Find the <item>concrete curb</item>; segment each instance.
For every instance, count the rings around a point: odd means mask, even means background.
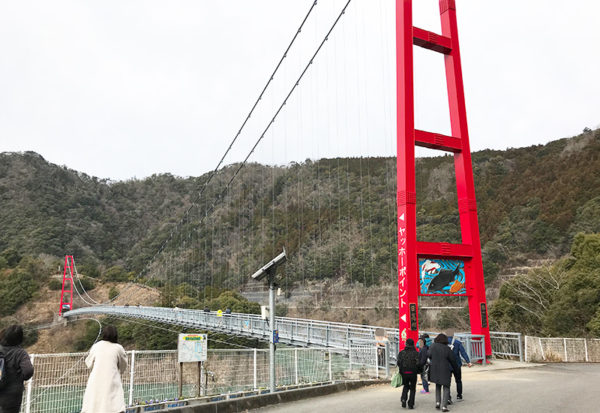
[[[193,404],[191,402],[187,406],[165,409],[159,411],[167,413],[229,413],[240,412],[252,409],[256,409],[270,405],[295,401],[303,399],[326,395],[334,393],[352,390],[369,385],[384,383],[381,381],[357,381],[355,382],[344,382],[332,384],[278,392],[214,402]]]

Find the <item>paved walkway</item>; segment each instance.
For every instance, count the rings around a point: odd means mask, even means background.
[[[470,413],[475,412],[525,412],[529,413],[542,412],[600,412],[600,364],[563,364],[529,365],[522,363],[499,361],[490,366],[463,367],[464,400],[449,407],[452,412]],[[391,412],[410,411],[400,408],[400,389],[391,388],[389,384],[372,386],[362,389],[268,407],[253,411],[264,413],[334,413]],[[415,412],[439,412],[435,408],[435,384],[430,395],[417,394]],[[452,394],[455,400],[455,389],[453,385]],[[417,385],[417,393],[423,387]]]

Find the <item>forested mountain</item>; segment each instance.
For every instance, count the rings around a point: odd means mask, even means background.
[[[88,275],[127,279],[147,268],[146,276],[159,269],[160,263],[145,267],[166,240],[164,251],[172,251],[188,259],[170,276],[199,289],[209,285],[233,288],[240,287],[240,274],[250,274],[285,246],[290,256],[285,272],[292,282],[302,279],[337,279],[371,285],[393,282],[395,273],[395,158],[343,158],[309,161],[283,166],[246,165],[238,174],[238,164],[225,167],[204,187],[209,175],[193,178],[179,178],[168,174],[117,182],[100,179],[49,163],[36,153],[0,153],[0,252],[28,255],[47,254],[58,257],[71,253]],[[574,236],[579,232],[600,232],[600,129],[543,145],[500,151],[485,150],[472,154],[486,278],[491,281],[501,268],[534,257],[557,258],[569,253]],[[426,241],[460,242],[460,235],[452,156],[417,159],[418,239]],[[237,172],[236,180],[225,190],[226,185]],[[197,274],[192,279],[183,273]]]

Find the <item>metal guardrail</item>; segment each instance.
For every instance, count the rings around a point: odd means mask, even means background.
[[[142,319],[164,323],[267,340],[269,340],[272,330],[278,330],[280,343],[298,346],[334,348],[349,351],[352,341],[367,340],[375,342],[375,331],[381,329],[385,331],[388,341],[389,363],[394,364],[400,348],[399,331],[395,329],[344,323],[285,317],[275,317],[275,327],[270,327],[267,320],[262,319],[260,315],[236,313],[229,314],[186,309],[137,306],[107,306],[99,305],[72,310],[64,314],[66,318],[89,314],[103,314]],[[520,333],[510,333],[491,332],[493,350],[495,354],[522,357]],[[455,335],[461,340],[471,360],[475,362],[485,361],[484,340],[483,336],[461,333]],[[432,338],[438,333],[428,332]]]
[[[248,395],[268,393],[268,351],[261,349],[208,349],[206,362],[202,366],[201,384],[198,380],[198,372],[196,363],[187,363],[180,369],[176,350],[126,351],[128,368],[120,375],[128,412],[153,411],[162,407],[180,405],[183,399],[193,399],[197,401],[211,401]],[[356,344],[353,349],[355,356],[353,362],[344,350],[320,348],[280,348],[276,354],[276,391],[343,381],[374,380],[380,377],[380,371],[373,356],[372,343]],[[32,413],[79,412],[90,372],[84,361],[87,353],[64,353],[60,354],[30,354],[36,375],[25,383],[25,392],[22,402],[21,413]],[[182,393],[178,394],[180,382]],[[368,357],[360,357],[364,353]]]
[[[490,339],[494,355],[508,357],[518,357],[521,362],[523,361],[523,354],[522,337],[521,333],[503,332],[490,332]]]

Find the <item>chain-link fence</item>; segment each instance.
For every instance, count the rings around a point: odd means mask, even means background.
[[[532,362],[600,362],[600,339],[570,338],[549,338],[525,336],[525,361]]]
[[[185,363],[181,371],[176,351],[128,351],[128,369],[121,375],[127,406],[134,406],[179,398],[179,387],[181,382],[181,398],[227,394],[264,389],[268,388],[269,378],[269,361],[268,350],[257,349],[237,350],[209,350],[207,361],[200,366],[195,363]],[[373,343],[365,343],[362,347],[356,344],[354,360],[343,350],[312,348],[281,348],[276,351],[276,382],[280,387],[349,380],[375,379],[379,375],[376,352]],[[34,376],[26,385],[21,412],[26,413],[79,413],[89,373],[84,361],[87,353],[30,355],[36,371]],[[197,387],[201,375],[201,388]],[[371,355],[365,358],[356,354]]]

